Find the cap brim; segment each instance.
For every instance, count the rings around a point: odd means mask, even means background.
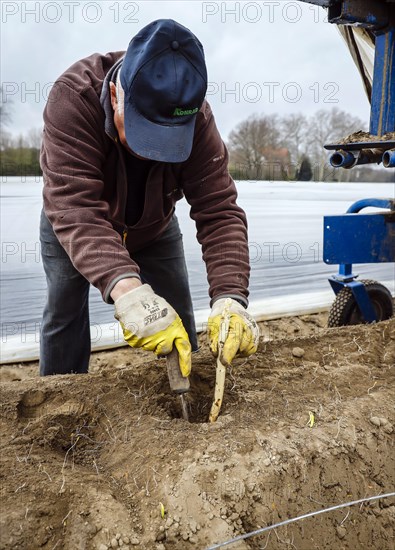
[[[146,119],[136,110],[131,102],[125,100],[124,109],[124,123],[126,140],[131,150],[135,153],[142,157],[156,161],[172,163],[177,163],[186,161],[189,157],[191,153],[196,119],[196,116],[191,116],[184,124],[172,125],[165,125],[154,123]]]

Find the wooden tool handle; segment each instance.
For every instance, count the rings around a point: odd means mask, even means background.
[[[182,376],[179,364],[179,356],[176,348],[174,346],[172,352],[166,356],[167,364],[167,369],[170,386],[172,391],[178,394],[182,394],[188,392],[190,389],[190,383],[188,378]]]

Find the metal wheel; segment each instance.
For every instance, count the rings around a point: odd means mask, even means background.
[[[336,327],[349,325],[366,324],[366,322],[363,318],[352,292],[348,287],[344,287],[337,295],[335,300],[330,310],[328,321],[328,327]],[[385,286],[373,280],[361,280],[365,287],[377,316],[378,321],[382,321],[393,317],[393,302],[391,294]]]

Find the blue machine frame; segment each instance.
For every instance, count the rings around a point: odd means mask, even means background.
[[[381,136],[388,132],[395,132],[395,28],[390,28],[386,32],[376,35],[375,54],[375,60],[371,104],[370,133]],[[384,162],[385,167],[394,167],[395,164],[388,165]],[[395,15],[395,4],[392,8]]]
[[[352,273],[352,264],[361,263],[395,262],[395,201],[391,199],[364,199],[354,203],[348,210],[346,214],[324,217],[324,261],[328,264],[340,264],[338,274],[328,279],[336,295],[345,287],[349,287],[352,292],[361,313],[366,322],[372,322],[377,321],[376,313],[371,303],[369,296],[363,283],[355,280],[359,275]],[[373,207],[386,209],[386,211],[378,213],[358,214],[365,207]]]
[[[328,19],[329,23],[363,26],[375,34],[375,58],[371,101],[370,134],[379,137],[372,143],[352,144],[348,147],[342,144],[325,147],[335,150],[331,158],[331,164],[335,167],[351,168],[358,164],[383,162],[385,168],[395,168],[395,142],[385,138],[385,134],[395,132],[395,3],[391,0],[299,0],[328,8]],[[395,262],[395,199],[365,199],[354,203],[344,215],[324,217],[324,262],[328,264],[340,264],[338,274],[328,279],[336,295],[345,287],[350,288],[364,320],[369,323],[377,321],[376,313],[364,284],[355,280],[359,276],[352,273],[352,263]],[[384,212],[369,214],[359,214],[360,210],[369,206],[388,209]]]

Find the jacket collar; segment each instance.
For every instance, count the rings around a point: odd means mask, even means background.
[[[100,98],[100,102],[104,111],[105,115],[105,131],[114,141],[118,141],[118,133],[115,127],[114,122],[113,115],[113,111],[111,103],[110,88],[109,86],[110,82],[115,82],[116,75],[118,70],[121,66],[124,58],[123,57],[115,63],[108,72],[104,80]]]

